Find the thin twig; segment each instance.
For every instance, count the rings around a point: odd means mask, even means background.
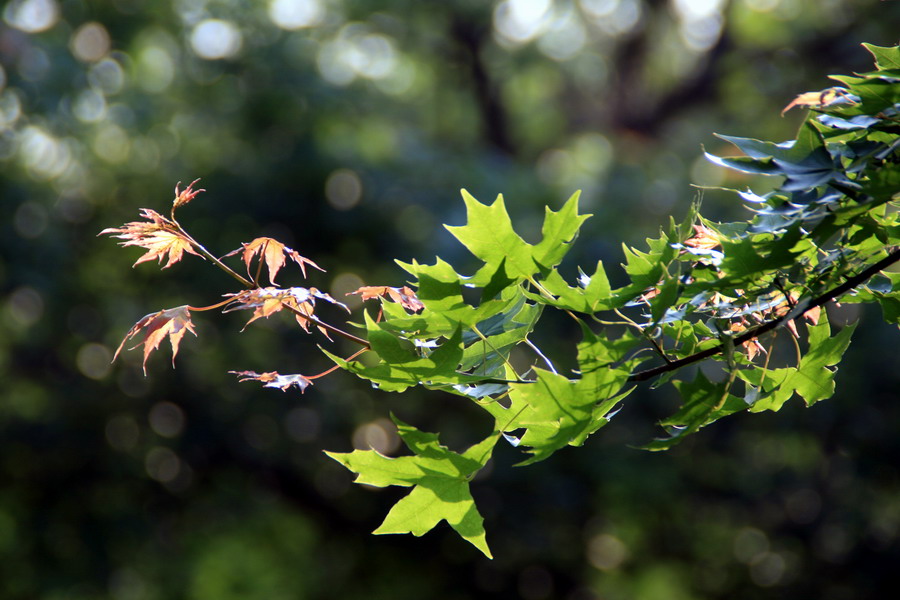
[[[844,282],[810,301],[799,303],[797,308],[780,317],[767,322],[734,338],[733,343],[736,346],[782,326],[787,322],[797,318],[810,309],[821,306],[858,286],[883,270],[900,260],[900,248],[895,248],[885,257]],[[725,349],[725,344],[720,344],[705,350],[660,366],[632,373],[628,378],[627,382],[637,382],[644,381],[665,373],[673,371],[720,353]]]
[[[249,289],[255,289],[256,285],[233,270],[222,262],[197,241],[173,218],[172,222],[176,227],[179,233],[183,235],[196,249],[200,251],[202,255],[222,270],[241,283],[245,287]]]

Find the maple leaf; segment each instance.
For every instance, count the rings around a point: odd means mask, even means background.
[[[384,286],[364,286],[346,295],[359,294],[364,301],[380,297],[387,297],[394,301],[413,313],[419,312],[425,308],[423,303],[418,299],[414,291],[407,286],[399,288]]]
[[[702,224],[693,224],[694,234],[690,239],[684,241],[683,245],[698,249],[711,250],[721,245],[721,241],[718,233]]]
[[[160,263],[168,254],[168,261],[162,268],[168,268],[182,259],[184,252],[201,256],[193,247],[193,243],[173,222],[151,209],[141,208],[141,214],[148,221],[139,221],[127,223],[119,228],[108,228],[101,231],[99,235],[109,234],[124,241],[118,244],[124,247],[131,246],[138,246],[148,250],[136,261],[133,266],[155,259]]]
[[[315,288],[294,287],[285,289],[274,287],[266,287],[225,295],[232,298],[223,312],[253,309],[254,313],[245,326],[260,318],[266,318],[286,308],[294,313],[295,319],[308,334],[310,321],[315,323],[314,316],[316,298],[322,299],[339,306],[350,312],[347,306],[333,299],[330,295]],[[318,325],[316,326],[325,336],[330,338],[326,329]]]
[[[756,337],[753,338],[742,343],[741,346],[745,351],[748,359],[753,360],[758,353],[766,354],[768,353]],[[738,335],[747,330],[747,322],[742,320],[743,321],[731,323],[729,330]]]
[[[200,179],[198,178],[189,184],[183,191],[179,191],[180,181],[175,187],[175,198],[173,201],[173,208],[177,208],[188,203],[201,192],[207,191],[204,189],[193,190],[193,185],[197,183]]]
[[[470,480],[489,460],[499,435],[495,433],[461,453],[454,452],[441,445],[436,434],[420,431],[392,416],[398,428],[398,434],[414,455],[394,458],[387,457],[374,450],[355,450],[349,453],[325,452],[328,456],[358,475],[354,482],[379,487],[395,486],[412,488],[411,492],[395,504],[374,534],[395,534],[410,533],[417,537],[425,534],[442,521],[446,521],[460,536],[491,559],[491,554],[486,541],[483,519],[477,509],[469,487]]]
[[[302,256],[296,251],[286,246],[273,238],[261,237],[253,240],[249,243],[242,244],[242,248],[237,249],[224,256],[231,256],[242,251],[242,257],[247,268],[248,276],[253,277],[251,270],[251,264],[254,258],[259,254],[259,260],[264,260],[268,270],[270,284],[275,285],[275,276],[286,263],[288,257],[299,265],[304,277],[306,277],[306,264],[324,272],[324,270],[311,260]]]
[[[115,360],[128,340],[134,338],[140,333],[144,333],[144,340],[130,349],[134,349],[143,344],[144,348],[143,365],[143,371],[146,376],[146,363],[151,353],[158,348],[163,339],[168,336],[173,351],[172,358],[173,366],[180,342],[186,331],[188,331],[197,336],[191,321],[189,307],[185,305],[149,314],[140,319],[128,332],[115,353],[113,360]]]
[[[801,107],[823,108],[838,103],[846,103],[857,104],[851,97],[850,99],[848,90],[838,87],[832,87],[824,90],[813,92],[808,92],[800,94],[782,110],[782,116],[792,108],[796,106]]]
[[[240,382],[251,381],[258,381],[263,383],[264,387],[277,388],[286,391],[292,386],[296,386],[302,393],[312,382],[307,378],[299,374],[280,375],[277,371],[258,373],[251,371],[229,371],[229,373],[237,375]]]

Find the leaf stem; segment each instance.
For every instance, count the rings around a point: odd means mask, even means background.
[[[216,257],[190,235],[174,218],[174,209],[171,220],[175,226],[180,234],[181,234],[206,258],[222,270],[238,281],[246,288],[251,289],[257,287],[254,283],[245,278],[233,270]]]
[[[284,303],[284,307],[305,319],[326,330],[337,335],[362,346],[367,350],[371,349],[370,343],[366,340],[356,336],[323,321],[314,315],[308,315],[293,307]]]

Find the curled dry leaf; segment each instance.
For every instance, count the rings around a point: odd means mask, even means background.
[[[131,348],[132,349],[143,344],[144,348],[143,357],[143,369],[146,376],[146,363],[151,353],[158,348],[163,339],[168,336],[173,351],[172,356],[173,367],[180,342],[185,333],[188,331],[197,336],[191,321],[189,307],[185,305],[149,314],[140,319],[128,332],[115,353],[113,360],[115,360],[128,340],[143,332],[144,338],[142,342]]]
[[[384,286],[364,286],[346,295],[359,294],[363,301],[380,297],[386,297],[398,303],[411,312],[418,312],[424,309],[424,304],[417,297],[414,291],[407,286],[399,288]]]
[[[133,266],[156,258],[160,264],[167,255],[169,261],[161,268],[168,268],[182,259],[184,251],[201,257],[198,252],[194,250],[192,242],[185,236],[173,222],[152,210],[144,208],[140,212],[147,221],[139,221],[127,223],[119,228],[108,228],[101,231],[99,235],[108,234],[125,241],[118,243],[122,246],[137,246],[147,249],[147,252],[136,261]]]
[[[694,235],[683,242],[684,246],[688,246],[692,248],[707,250],[711,250],[721,245],[721,240],[718,233],[702,224],[693,224]]]
[[[260,318],[269,316],[286,308],[293,313],[297,321],[304,330],[308,333],[310,322],[315,323],[314,314],[316,298],[335,304],[350,312],[347,306],[333,299],[330,295],[315,288],[292,287],[284,289],[273,287],[266,287],[225,295],[232,297],[223,312],[252,309],[254,312],[247,325]],[[327,330],[320,326],[316,325],[321,332],[328,337]]]
[[[837,87],[834,87],[819,91],[803,93],[798,96],[782,110],[782,115],[795,106],[802,107],[821,108],[842,102],[854,104],[857,103],[853,99],[849,97],[849,92],[845,88]]]
[[[306,274],[306,264],[323,272],[325,271],[311,260],[302,256],[296,251],[286,246],[273,238],[261,237],[255,239],[249,243],[242,244],[242,248],[237,249],[224,256],[231,256],[241,252],[249,276],[255,279],[251,269],[251,263],[258,254],[260,260],[264,260],[268,270],[270,284],[275,285],[275,277],[289,257],[299,265],[305,278]]]
[[[198,178],[189,184],[183,191],[179,191],[180,181],[175,187],[175,197],[173,201],[173,208],[178,208],[188,203],[201,192],[207,191],[204,189],[193,190],[193,186],[201,179]]]
[[[299,374],[280,375],[277,371],[258,373],[251,371],[229,371],[229,373],[237,375],[240,382],[251,381],[258,381],[263,383],[264,387],[277,388],[286,391],[292,386],[298,387],[302,394],[312,382],[307,378]]]

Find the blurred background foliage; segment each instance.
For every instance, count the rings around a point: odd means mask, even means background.
[[[840,372],[837,397],[807,410],[795,405],[775,415],[742,415],[711,428],[669,453],[651,454],[628,447],[648,440],[672,401],[665,389],[634,394],[624,412],[585,446],[523,470],[510,467],[521,458],[511,447],[499,450],[489,476],[473,484],[497,559],[489,562],[445,527],[425,537],[370,536],[397,493],[352,486],[351,475],[319,451],[369,447],[399,453],[388,411],[426,430],[442,429],[445,442],[458,449],[487,432],[480,413],[451,398],[416,391],[392,398],[340,372],[319,381],[302,396],[237,383],[228,369],[314,373],[329,366],[314,350],[323,339],[304,335],[285,318],[258,322],[241,334],[241,316],[197,315],[198,339],[185,339],[174,372],[165,356],[154,356],[144,379],[138,351],[108,364],[122,336],[142,314],[182,304],[209,305],[231,289],[231,280],[192,256],[162,274],[152,264],[130,269],[139,251],[120,249],[97,232],[135,218],[139,207],[167,211],[175,182],[200,178],[208,192],[180,211],[180,222],[220,255],[259,235],[276,237],[328,269],[306,282],[284,271],[283,283],[315,285],[338,297],[363,284],[403,285],[403,274],[391,259],[467,263],[464,251],[439,225],[463,223],[462,186],[484,202],[502,192],[524,237],[537,235],[544,203],[555,207],[580,188],[585,212],[593,212],[568,266],[620,262],[620,242],[638,244],[669,216],[681,217],[698,192],[689,185],[766,185],[706,164],[700,150],[725,151],[712,132],[779,140],[792,138],[801,114],[778,114],[796,93],[827,87],[826,74],[868,70],[872,61],[859,43],[897,44],[900,3],[865,0],[532,0],[425,2],[406,0],[11,0],[3,5],[0,32],[0,163],[0,595],[5,599],[231,599],[516,597],[541,599],[868,598],[890,584],[900,552],[899,418],[897,333],[879,324],[877,310],[843,314],[866,321]],[[740,219],[747,215],[733,196],[706,191],[703,212],[713,218]]]

